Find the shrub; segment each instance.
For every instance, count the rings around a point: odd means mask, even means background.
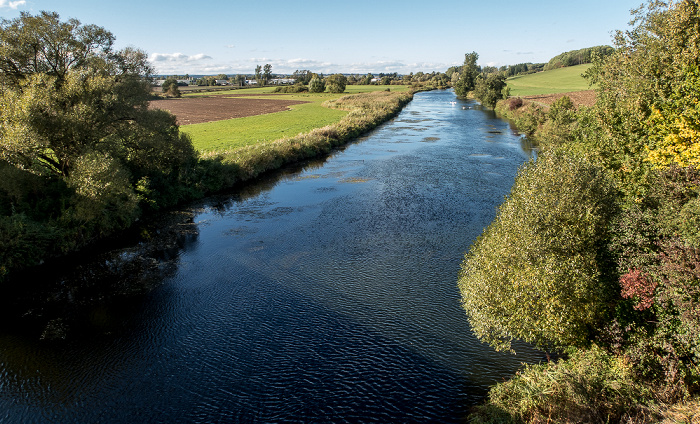
[[[601,169],[584,159],[549,151],[521,170],[507,199],[500,207],[496,219],[475,242],[463,262],[459,282],[463,304],[475,335],[499,349],[510,349],[510,340],[521,339],[546,349],[560,349],[570,345],[583,346],[587,344],[595,327],[602,324],[607,312],[607,302],[616,296],[616,282],[604,278],[609,268],[604,242],[608,235],[608,227],[616,210],[616,193]]]
[[[513,98],[507,100],[508,108],[511,111],[515,110],[523,106],[523,102],[522,98],[518,97]]]
[[[309,84],[308,90],[312,93],[320,93],[325,91],[325,82],[320,78],[316,76],[316,77],[312,78]]]
[[[651,400],[651,391],[645,386],[636,383],[634,369],[621,357],[612,355],[593,345],[589,350],[574,351],[568,359],[541,365],[529,365],[509,381],[496,385],[490,390],[487,404],[476,408],[469,421],[473,423],[499,422],[566,423],[588,423],[623,422],[632,421],[645,413],[645,408],[641,405]]]
[[[279,86],[275,88],[274,92],[279,93],[294,93],[307,92],[310,90],[306,86],[300,83],[296,84],[287,86]]]

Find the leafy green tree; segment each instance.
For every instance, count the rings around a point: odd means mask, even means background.
[[[309,70],[296,70],[292,75],[292,77],[295,81],[295,83],[302,83],[300,84],[308,85],[314,74]]]
[[[259,65],[257,65],[255,69],[254,74],[255,79],[259,86],[263,86],[264,84],[262,80],[263,80],[262,67]]]
[[[319,93],[324,92],[326,88],[324,80],[317,76],[315,76],[310,80],[309,85],[309,92],[314,93]]]
[[[661,156],[656,159],[661,163],[666,156],[662,140],[676,132],[669,124],[681,116],[669,116],[661,120],[651,117],[655,110],[671,112],[674,108],[668,102],[692,74],[694,68],[700,65],[700,0],[683,0],[670,5],[665,2],[651,1],[645,6],[635,11],[632,30],[616,32],[614,36],[615,51],[611,54],[597,59],[587,73],[591,82],[597,84],[594,117],[580,137],[590,146],[595,148],[599,162],[612,171],[624,191],[633,195],[641,195],[645,189],[645,178],[653,164],[647,160],[647,149],[656,150]],[[654,128],[657,124],[665,126],[667,130],[658,130]]]
[[[181,97],[181,93],[179,89],[177,80],[173,78],[169,78],[164,81],[162,87],[162,91],[170,96],[175,97]]]
[[[265,64],[263,68],[262,78],[264,82],[263,85],[267,85],[267,83],[272,77],[272,66],[269,64]]]
[[[499,349],[509,349],[512,340],[521,339],[547,349],[586,345],[591,338],[593,329],[605,319],[609,300],[615,297],[616,281],[606,278],[610,268],[605,247],[609,225],[616,211],[616,192],[600,168],[583,159],[555,152],[544,154],[521,170],[508,198],[500,207],[497,218],[476,241],[463,262],[459,282],[463,303],[473,330],[479,338]]]
[[[333,74],[326,78],[326,86],[329,92],[334,93],[344,93],[347,83],[347,79],[344,75],[340,74]]]
[[[489,108],[494,108],[497,101],[504,98],[503,92],[507,85],[505,75],[497,71],[496,73],[482,74],[477,77],[476,83],[474,89],[474,96],[485,106]]]
[[[471,53],[465,54],[465,58],[464,63],[460,70],[459,77],[455,86],[455,91],[458,96],[462,97],[466,97],[469,93],[475,89],[477,77],[480,73],[480,68],[476,63],[479,56],[475,51]]]
[[[4,20],[0,28],[0,103],[4,105],[0,118],[0,158],[9,165],[35,174],[43,178],[63,181],[73,190],[72,199],[52,199],[75,207],[63,215],[71,222],[93,222],[101,214],[88,212],[89,208],[82,207],[89,193],[97,193],[93,201],[112,224],[97,224],[106,231],[127,224],[127,217],[135,215],[133,198],[138,195],[138,187],[148,187],[161,195],[170,191],[179,169],[196,156],[189,138],[180,134],[172,114],[149,109],[151,69],[144,52],[130,48],[115,52],[112,47],[114,37],[108,31],[93,25],[82,25],[75,19],[62,23],[56,13],[43,12],[35,17],[26,13],[11,21]],[[105,164],[106,169],[89,175],[89,165],[99,161]],[[126,212],[113,208],[120,204],[132,211]],[[89,190],[90,184],[104,189]]]

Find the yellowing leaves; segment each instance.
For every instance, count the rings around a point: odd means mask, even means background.
[[[647,154],[646,161],[658,167],[667,167],[674,163],[682,167],[693,166],[700,166],[700,76],[697,69],[689,69],[685,76],[668,101],[661,105],[654,108],[647,122],[650,127],[649,132],[649,144],[645,147]]]

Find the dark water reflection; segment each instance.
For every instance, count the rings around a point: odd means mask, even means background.
[[[258,184],[172,214],[168,226],[148,229],[155,241],[67,267],[66,274],[42,285],[52,289],[23,291],[21,302],[8,302],[0,332],[0,422],[459,422],[490,385],[513,373],[522,361],[535,362],[542,356],[524,346],[518,356],[495,353],[474,338],[460,304],[456,281],[463,253],[491,220],[529,151],[504,122],[470,102],[457,101],[450,91],[418,93],[412,103],[393,121],[329,158],[285,171]]]

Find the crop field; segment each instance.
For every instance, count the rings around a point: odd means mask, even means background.
[[[591,89],[587,81],[581,75],[592,65],[588,64],[562,68],[526,75],[511,77],[507,81],[511,96],[526,96],[548,94],[562,93],[582,91]]]
[[[291,94],[273,93],[275,87],[269,87],[240,90],[219,91],[214,95],[210,93],[194,93],[186,95],[181,99],[154,101],[151,106],[169,110],[176,116],[183,132],[190,136],[196,149],[202,152],[222,151],[297,135],[337,122],[349,112],[324,107],[321,103],[350,94],[356,94],[365,92],[389,90],[399,92],[408,91],[410,87],[401,85],[383,86],[349,85],[343,94],[321,93],[297,93]]]

